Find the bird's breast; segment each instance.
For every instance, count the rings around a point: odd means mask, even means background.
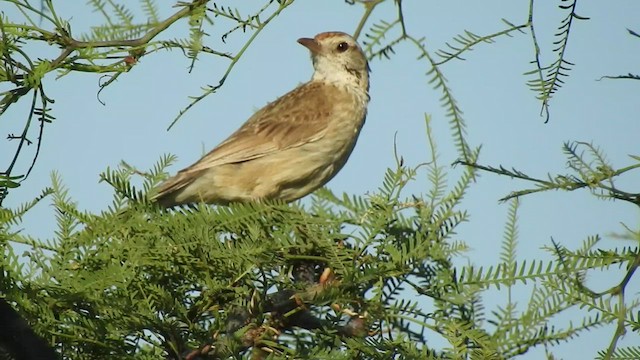
[[[352,140],[354,134],[358,134],[364,123],[366,116],[366,110],[368,98],[357,92],[343,90],[343,96],[338,100],[333,102],[333,110],[329,122],[328,131],[336,133],[332,136],[345,140]]]

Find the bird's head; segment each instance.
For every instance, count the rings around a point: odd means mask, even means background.
[[[313,38],[301,38],[297,41],[310,50],[314,67],[314,72],[313,79],[327,81],[343,85],[351,86],[355,85],[360,88],[368,91],[369,82],[368,78],[369,68],[367,60],[362,50],[355,40],[348,34],[341,32],[324,32],[317,35]]]

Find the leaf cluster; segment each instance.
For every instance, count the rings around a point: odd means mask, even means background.
[[[425,345],[429,331],[448,332],[433,325],[435,318],[455,320],[466,312],[457,294],[450,258],[466,249],[465,245],[451,238],[467,215],[456,208],[471,177],[466,173],[451,192],[445,192],[441,171],[435,171],[441,188],[428,200],[401,197],[403,187],[417,175],[417,170],[401,165],[388,171],[379,192],[369,197],[337,197],[325,189],[306,208],[299,204],[266,203],[244,204],[213,208],[203,205],[163,212],[146,200],[146,191],[158,183],[162,170],[173,158],[165,157],[144,179],[141,191],[131,184],[133,170],[127,167],[106,171],[101,177],[115,188],[113,204],[99,215],[80,211],[69,197],[58,176],[54,174],[50,192],[59,225],[53,240],[45,241],[16,233],[3,235],[3,294],[32,319],[39,318],[35,329],[68,358],[157,358],[158,354],[176,358],[187,351],[213,342],[220,357],[254,349],[284,356],[293,354],[318,358],[328,346],[343,350],[343,356],[359,354],[385,359],[396,354],[436,354]],[[403,297],[404,288],[435,298],[442,308],[437,316],[424,311],[417,300]],[[272,305],[283,292],[302,303],[279,315]],[[295,313],[309,310],[320,325],[313,333],[301,322],[295,322]],[[21,211],[5,211],[4,225],[19,223]],[[324,268],[332,269],[331,279],[318,288],[317,277]],[[13,251],[16,242],[30,247],[21,257]],[[230,325],[237,313],[245,314],[238,329]],[[247,331],[265,329],[259,337],[247,339]],[[410,345],[404,339],[420,340],[421,346]],[[350,329],[359,321],[360,328]]]
[[[55,173],[52,178],[52,188],[18,210],[2,210],[1,243],[4,253],[0,283],[3,295],[29,319],[35,330],[68,359],[132,358],[180,358],[196,352],[211,358],[244,357],[301,358],[425,358],[440,359],[485,358],[506,359],[527,352],[530,348],[566,342],[596,327],[619,322],[623,329],[639,329],[637,300],[624,301],[624,289],[630,277],[606,292],[596,293],[585,285],[586,272],[624,266],[632,273],[639,264],[636,246],[605,250],[596,248],[600,237],[588,238],[578,250],[571,250],[553,241],[547,250],[554,256],[548,261],[516,258],[518,200],[512,200],[498,265],[486,268],[455,264],[468,248],[455,234],[469,217],[460,204],[477,171],[470,165],[451,186],[438,158],[429,122],[427,135],[433,154],[429,164],[408,168],[399,157],[395,168],[388,170],[378,191],[367,196],[337,196],[327,189],[319,190],[309,204],[258,203],[216,207],[201,205],[169,211],[160,210],[147,200],[147,193],[163,178],[163,169],[174,159],[166,155],[149,173],[144,173],[140,190],[133,182],[141,173],[127,166],[105,171],[101,178],[115,188],[112,206],[98,215],[79,210]],[[59,226],[52,240],[35,239],[9,229],[20,223],[22,215],[44,198],[51,198]],[[504,303],[487,314],[482,299],[484,291],[512,291],[523,285],[533,285],[529,301],[522,308],[508,296]],[[426,175],[432,190],[423,196],[404,196],[404,187]],[[580,323],[549,326],[559,315],[571,309],[582,309],[587,313]],[[22,255],[16,254],[17,244],[29,247]],[[617,353],[634,352],[635,348],[614,349]],[[433,338],[442,339],[446,345],[433,345]]]

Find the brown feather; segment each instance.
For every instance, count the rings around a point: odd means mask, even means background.
[[[320,139],[325,135],[331,113],[335,107],[329,100],[339,98],[340,89],[314,82],[309,82],[295,89],[259,110],[240,128],[228,138],[195,163],[179,172],[176,176],[163,183],[154,198],[161,198],[166,194],[176,191],[191,183],[202,172],[213,167],[225,164],[242,162],[262,157],[274,152],[303,145]],[[316,99],[311,103],[298,101],[301,96]]]

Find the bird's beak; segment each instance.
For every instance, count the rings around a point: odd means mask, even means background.
[[[301,38],[297,40],[300,44],[308,48],[312,53],[313,54],[317,54],[319,53],[321,48],[317,41],[315,39],[309,38]]]

